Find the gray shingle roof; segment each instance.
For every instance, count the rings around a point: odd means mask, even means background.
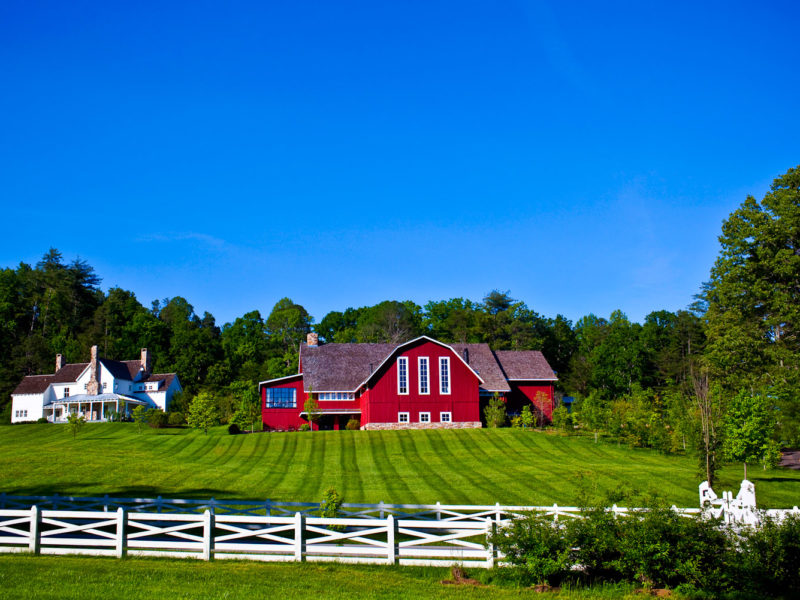
[[[373,369],[377,369],[381,362],[398,346],[394,344],[343,343],[345,344],[327,344],[319,346],[301,346],[301,357],[303,370],[304,388],[316,391],[352,391],[370,376],[370,363]]]
[[[501,367],[508,380],[556,380],[557,378],[554,372],[543,355],[540,351],[517,351],[499,350],[494,352]]]
[[[501,392],[509,392],[510,388],[502,371],[497,361],[488,344],[482,343],[477,344],[451,344],[451,346],[479,375],[484,381],[480,389],[492,392],[496,391]],[[467,350],[467,355],[465,356],[464,350]]]

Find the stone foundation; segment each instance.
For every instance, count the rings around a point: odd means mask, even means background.
[[[361,427],[362,430],[407,430],[412,429],[416,430],[425,429],[458,429],[481,428],[483,424],[479,421],[477,422],[450,422],[412,423],[370,423]]]

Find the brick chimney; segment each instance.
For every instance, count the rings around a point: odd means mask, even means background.
[[[140,359],[141,365],[143,370],[146,375],[151,373],[151,361],[149,353],[147,348],[141,348],[141,355]]]
[[[317,346],[319,345],[318,340],[318,334],[313,332],[307,334],[307,345],[310,346]]]
[[[63,357],[61,353],[56,355],[55,366],[55,372],[57,373],[64,365]]]
[[[98,395],[100,387],[98,377],[98,348],[96,344],[91,347],[90,372],[90,379],[87,385],[86,392],[89,395]]]

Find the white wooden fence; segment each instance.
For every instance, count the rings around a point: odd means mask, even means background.
[[[301,512],[285,516],[216,514],[208,508],[203,513],[151,512],[132,511],[120,506],[115,510],[50,510],[34,505],[28,509],[0,509],[0,552],[31,552],[37,554],[84,554],[122,557],[126,555],[213,558],[232,558],[268,561],[328,561],[412,565],[441,566],[456,564],[490,568],[501,557],[489,541],[490,533],[519,513],[532,509],[552,517],[555,523],[566,518],[581,518],[580,509],[573,507],[529,507],[417,505],[399,505],[429,513],[439,511],[441,519],[399,518],[392,513],[385,517],[367,516],[334,519],[309,516]],[[609,510],[621,518],[645,510],[612,506]],[[672,508],[682,516],[695,519],[704,512],[699,509]],[[778,520],[788,514],[800,515],[796,506],[793,510],[764,511]],[[724,521],[733,524],[741,523],[732,518]]]
[[[492,567],[498,554],[487,538],[497,523],[489,517],[481,521],[427,521],[396,519],[392,514],[385,518],[337,519],[308,517],[299,512],[292,516],[216,515],[209,510],[201,514],[167,514],[130,512],[120,507],[114,512],[41,510],[37,505],[27,510],[0,510],[0,552],[31,552],[37,554],[83,554],[121,557],[126,555],[237,559],[272,561],[333,561],[337,562],[444,566],[457,563],[477,567]]]

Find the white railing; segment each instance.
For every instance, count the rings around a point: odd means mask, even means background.
[[[391,514],[385,517],[335,518],[310,517],[298,511],[293,516],[271,516],[216,514],[208,509],[201,513],[174,513],[134,512],[120,506],[114,511],[80,510],[44,510],[35,505],[27,509],[0,509],[0,552],[31,552],[35,554],[84,554],[122,557],[126,555],[211,558],[231,558],[267,561],[326,561],[435,566],[458,564],[477,567],[492,567],[502,557],[490,543],[490,533],[507,524],[514,512],[503,506],[509,518],[499,518],[500,511],[478,510],[469,514],[469,518],[454,518],[461,514],[439,504],[443,520],[403,519]],[[558,523],[560,518],[582,518],[580,509],[557,507],[534,507]],[[707,510],[672,508],[684,517],[713,516]],[[646,510],[613,506],[608,510],[621,518]],[[800,510],[795,509],[762,511],[773,518],[782,519],[788,514],[800,515]],[[734,526],[738,522],[725,520]]]
[[[329,561],[362,563],[443,566],[457,563],[477,567],[491,567],[498,553],[487,538],[497,523],[491,519],[460,522],[403,520],[390,515],[384,519],[336,519],[308,517],[299,512],[290,517],[279,516],[217,515],[208,510],[201,514],[166,514],[130,512],[120,507],[115,512],[41,510],[37,505],[27,510],[0,510],[0,552],[31,552],[37,554],[83,554],[121,557],[127,555],[201,558],[205,560],[230,558],[269,561]]]

